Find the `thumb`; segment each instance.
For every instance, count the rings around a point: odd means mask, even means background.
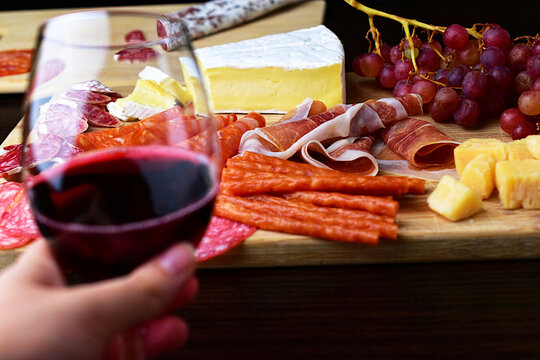
[[[103,333],[113,334],[130,326],[152,318],[159,314],[171,301],[192,275],[195,267],[195,259],[193,253],[193,248],[190,244],[182,243],[171,247],[155,259],[140,267],[127,276],[98,283],[80,286],[74,298],[75,304],[82,304],[81,313],[87,316],[86,320],[97,325]]]

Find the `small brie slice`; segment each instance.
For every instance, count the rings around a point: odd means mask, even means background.
[[[120,119],[126,121],[142,119],[170,108],[178,104],[177,98],[153,80],[139,79],[136,84],[132,93],[126,97],[117,100],[108,104],[107,108],[110,113]]]

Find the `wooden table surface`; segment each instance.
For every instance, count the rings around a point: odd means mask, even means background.
[[[230,269],[199,269],[200,292],[196,301],[179,312],[190,323],[192,335],[185,347],[161,359],[290,359],[297,358],[320,359],[407,359],[416,358],[453,359],[473,358],[482,359],[540,359],[540,260],[490,260],[484,261],[354,265],[350,266],[308,266]],[[20,94],[0,94],[0,140],[4,139],[22,116]]]

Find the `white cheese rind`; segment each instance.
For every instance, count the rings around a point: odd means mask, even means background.
[[[342,43],[335,34],[322,24],[315,27],[298,30],[286,33],[275,34],[233,43],[229,43],[195,50],[195,54],[201,64],[207,69],[225,67],[237,68],[241,69],[250,68],[279,67],[287,70],[319,68],[330,64],[343,63],[344,59],[344,51]]]

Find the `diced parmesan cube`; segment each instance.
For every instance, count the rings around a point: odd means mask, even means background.
[[[477,193],[467,186],[461,183],[449,175],[444,175],[436,188],[430,195],[427,200],[429,206],[432,210],[450,220],[456,221],[470,217],[480,211],[483,207],[482,199]]]
[[[484,139],[478,138],[473,138],[465,141],[454,149],[454,157],[456,169],[460,176],[468,162],[470,162],[473,158],[482,153],[490,155],[496,161],[505,160],[507,156],[505,147],[505,143],[497,139],[489,138]]]
[[[477,193],[483,199],[488,199],[495,187],[495,168],[496,162],[492,157],[486,154],[479,154],[466,165],[462,173],[460,181],[461,183],[466,185]]]
[[[498,190],[501,203],[505,209],[516,209],[522,207],[526,209],[540,209],[540,160],[534,159],[529,159],[525,160],[509,160],[501,161],[496,164],[496,186]]]
[[[531,153],[533,157],[540,160],[540,135],[530,135],[525,138],[525,141],[527,145],[529,152]]]
[[[516,140],[505,144],[505,148],[507,155],[506,160],[517,160],[532,159],[534,158],[530,152],[527,144],[524,138],[519,140]]]

